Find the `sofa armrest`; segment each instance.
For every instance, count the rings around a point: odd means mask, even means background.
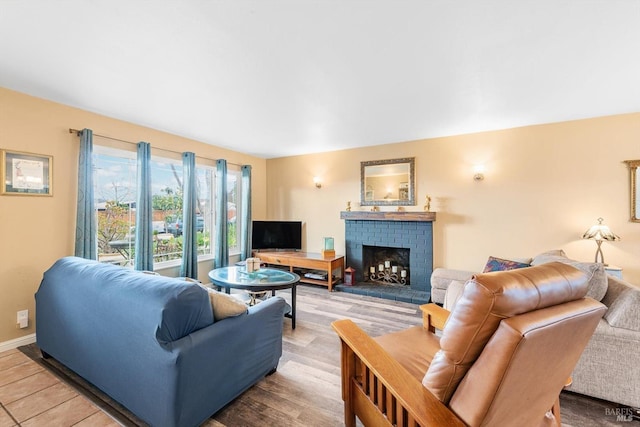
[[[284,318],[287,302],[277,295],[249,308],[247,313],[218,321],[164,347],[175,356],[176,369],[170,374],[177,376],[177,384],[176,394],[185,405],[184,413],[193,418],[188,425],[198,425],[211,415],[262,378],[275,370],[282,354],[282,340],[283,324],[288,321]]]
[[[640,407],[640,390],[637,371],[640,364],[640,332],[612,326],[603,318],[599,322],[595,331],[589,341],[572,373],[573,383],[569,389],[571,391],[633,407]]]
[[[442,426],[460,426],[464,425],[449,408],[441,402],[377,343],[355,324],[350,320],[346,319],[332,322],[332,326],[340,338],[341,346],[342,397],[345,403],[345,426],[354,427],[356,414],[364,425],[399,425]],[[404,424],[402,420],[409,421]]]
[[[430,281],[431,281],[431,298],[432,302],[442,305],[444,303],[446,290],[452,281],[458,281],[465,282],[473,276],[476,272],[461,270],[442,268],[437,268],[433,270]]]
[[[608,310],[604,318],[612,327],[621,328],[636,332],[640,332],[640,317],[638,313],[640,312],[640,289],[632,286],[628,286],[623,289],[613,301],[609,300]]]
[[[188,336],[164,346],[171,352],[183,353],[204,350],[210,354],[206,355],[199,355],[196,357],[213,358],[220,352],[220,356],[227,355],[231,359],[239,357],[232,348],[238,347],[238,353],[251,353],[246,351],[247,340],[255,340],[264,337],[275,340],[281,345],[284,317],[287,307],[285,300],[280,297],[273,297],[253,306],[249,307],[247,313],[217,321],[206,327],[192,333]]]

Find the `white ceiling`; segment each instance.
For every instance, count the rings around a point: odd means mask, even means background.
[[[0,86],[238,151],[269,158],[590,117],[640,111],[640,1],[634,0],[196,0],[176,1],[116,0],[0,0]]]

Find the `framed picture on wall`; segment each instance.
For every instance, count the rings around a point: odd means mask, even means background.
[[[52,156],[21,152],[2,149],[0,152],[0,175],[2,178],[2,183],[0,186],[0,194],[5,195],[22,195],[45,196],[52,196]]]

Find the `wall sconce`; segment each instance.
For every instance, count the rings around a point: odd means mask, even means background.
[[[320,189],[322,186],[322,184],[320,178],[316,176],[316,177],[313,178],[313,181],[316,188]]]
[[[485,169],[483,165],[477,165],[473,167],[474,174],[473,179],[478,182],[484,180],[484,173]]]

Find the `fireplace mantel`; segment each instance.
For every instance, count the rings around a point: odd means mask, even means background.
[[[417,211],[413,212],[409,211],[391,211],[387,212],[379,211],[342,211],[340,214],[340,218],[346,220],[367,220],[390,221],[401,221],[424,222],[432,222],[436,220],[436,212],[425,212]]]

